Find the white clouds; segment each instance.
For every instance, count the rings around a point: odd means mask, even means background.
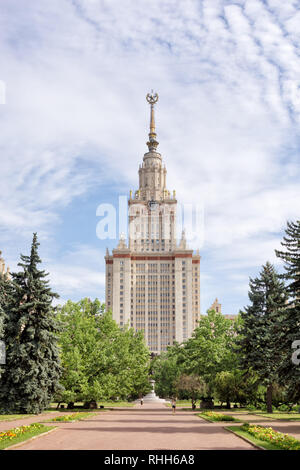
[[[45,262],[46,269],[50,274],[50,278],[52,289],[65,297],[70,297],[78,300],[83,297],[101,298],[104,301],[103,295],[105,284],[105,276],[103,270],[101,271],[103,264],[103,260],[104,254],[100,250],[96,250],[84,245],[80,245],[72,248],[71,250],[66,251],[62,257],[54,262],[50,260]]]
[[[168,171],[168,186],[177,190],[178,198],[183,202],[205,202],[206,248],[220,250],[219,254],[230,270],[229,259],[222,258],[221,248],[239,243],[250,248],[235,251],[242,257],[242,264],[260,262],[262,255],[253,255],[265,238],[274,243],[274,234],[281,230],[287,218],[294,219],[298,212],[300,170],[295,152],[300,106],[299,78],[300,74],[299,35],[296,20],[299,13],[292,3],[273,0],[266,3],[254,0],[235,2],[205,0],[180,2],[176,0],[154,1],[54,0],[50,1],[12,0],[1,4],[2,15],[0,56],[3,76],[7,86],[7,104],[1,107],[1,164],[0,185],[2,194],[0,228],[6,242],[36,230],[55,239],[55,228],[60,218],[60,210],[73,202],[76,197],[85,195],[91,187],[99,186],[99,199],[105,199],[99,184],[105,179],[129,188],[137,186],[137,169],[145,149],[149,113],[143,96],[153,87],[160,95],[157,111],[158,140]],[[52,260],[57,277],[69,292],[76,283],[71,268],[64,269]],[[94,286],[99,282],[94,268],[85,274]]]

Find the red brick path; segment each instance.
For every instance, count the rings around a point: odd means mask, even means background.
[[[133,408],[122,408],[104,412],[85,420],[72,423],[58,423],[59,430],[24,444],[16,449],[25,450],[97,450],[101,449],[108,450],[193,450],[203,449],[218,450],[230,449],[235,450],[242,450],[255,449],[251,445],[226,430],[218,423],[209,423],[187,411],[178,411],[174,416],[171,409],[166,407],[162,404],[150,404],[137,405]]]

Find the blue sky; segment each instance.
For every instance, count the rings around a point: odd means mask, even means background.
[[[0,139],[1,153],[0,248],[11,269],[15,271],[20,253],[28,253],[33,232],[38,232],[43,265],[50,273],[52,286],[61,296],[60,302],[87,296],[104,300],[104,258],[106,246],[113,247],[117,241],[98,240],[96,233],[98,204],[106,203],[117,204],[119,195],[127,195],[138,186],[138,167],[146,150],[149,114],[145,96],[152,88],[160,94],[156,115],[159,149],[167,168],[167,185],[182,203],[202,206],[204,215],[204,231],[190,243],[192,248],[201,248],[201,309],[203,314],[217,296],[226,314],[234,314],[247,303],[248,279],[258,273],[262,264],[269,260],[283,270],[273,251],[279,246],[287,220],[299,218],[300,176],[299,154],[300,70],[300,3],[295,1],[155,0],[117,0],[3,0],[0,5],[0,78],[6,85],[5,104],[0,105],[1,132]]]

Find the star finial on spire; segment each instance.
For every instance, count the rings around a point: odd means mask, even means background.
[[[151,93],[146,94],[146,99],[148,103],[149,103],[151,107],[150,116],[150,127],[149,140],[147,143],[150,152],[153,151],[155,152],[159,143],[157,142],[156,137],[155,127],[154,106],[155,104],[158,100],[158,94],[153,92],[151,89]]]

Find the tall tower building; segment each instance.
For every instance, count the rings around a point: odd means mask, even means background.
[[[0,277],[1,275],[8,278],[9,280],[10,276],[10,271],[8,266],[6,269],[5,265],[5,261],[2,257],[2,251],[0,251]]]
[[[154,107],[158,99],[158,94],[147,94],[147,100],[150,105],[150,126],[149,139],[147,143],[148,149],[139,168],[139,189],[133,194],[131,190],[128,202],[129,225],[128,246],[125,241],[125,237],[121,237],[117,247],[110,255],[107,249],[105,258],[106,264],[106,308],[113,311],[113,317],[121,326],[127,323],[136,330],[144,330],[145,338],[151,352],[158,354],[176,341],[180,343],[190,337],[200,315],[200,255],[187,247],[184,231],[178,245],[176,239],[176,216],[177,202],[174,190],[171,194],[166,185],[166,168],[163,164],[161,155],[157,150],[158,144],[155,125]]]

